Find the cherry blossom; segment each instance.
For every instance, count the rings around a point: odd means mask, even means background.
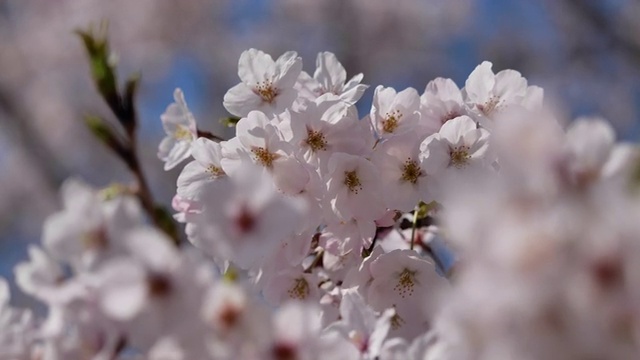
[[[411,87],[399,92],[392,88],[387,88],[379,86],[375,89],[370,117],[379,136],[385,138],[394,135],[406,132],[419,131],[419,126],[420,114],[419,110],[420,104],[420,97],[416,90]]]
[[[443,179],[439,182],[451,181],[452,177],[459,176],[461,180],[466,178],[464,174],[490,168],[495,159],[490,150],[489,137],[489,132],[481,128],[477,128],[476,124],[469,116],[461,116],[445,123],[439,132],[426,138],[420,145],[421,159],[425,164],[429,164],[428,171]]]
[[[230,260],[243,268],[247,268],[258,265],[270,257],[272,253],[278,249],[280,242],[294,235],[298,232],[306,206],[302,199],[288,197],[276,191],[273,184],[260,170],[253,168],[244,168],[228,186],[211,188],[204,198],[203,203],[214,205],[204,208],[193,221],[197,225],[192,241],[208,254]]]
[[[212,184],[226,176],[221,164],[222,157],[221,146],[220,144],[204,138],[199,138],[192,144],[192,154],[195,160],[185,166],[179,176],[177,182],[177,194],[181,200],[198,200],[202,195],[205,186]]]
[[[191,155],[191,144],[197,137],[197,131],[195,118],[188,108],[182,90],[176,89],[174,92],[174,98],[175,102],[168,106],[165,112],[161,117],[163,127],[167,136],[160,142],[158,153],[158,157],[165,163],[164,170],[170,170],[186,159]]]
[[[327,195],[331,202],[332,209],[340,219],[347,220],[353,218],[365,220],[374,220],[383,216],[386,209],[381,197],[381,184],[378,171],[371,162],[358,156],[341,153],[335,153],[330,157],[328,168]]]
[[[394,315],[394,310],[390,309],[384,312],[378,317],[374,311],[366,304],[357,292],[351,290],[344,293],[340,307],[341,320],[328,327],[327,331],[336,331],[342,334],[346,338],[350,340],[352,344],[360,353],[363,359],[374,359],[379,355],[381,348],[391,326],[391,320]]]
[[[527,108],[536,108],[541,106],[543,96],[543,92],[541,88],[534,86],[528,86],[527,80],[517,71],[509,69],[500,71],[495,75],[491,69],[493,65],[491,62],[486,61],[476,67],[467,80],[464,89],[467,103],[483,126],[490,128],[496,115],[510,106],[521,106]]]
[[[272,175],[277,187],[284,192],[291,194],[297,194],[303,191],[310,179],[309,172],[296,157],[292,145],[284,140],[280,131],[263,113],[254,110],[247,117],[240,120],[236,129],[236,141],[229,141],[223,144],[222,151],[223,158],[221,162],[224,171],[232,174],[249,161],[261,167]]]
[[[421,137],[414,133],[406,133],[389,139],[378,146],[375,150],[372,161],[381,174],[383,188],[387,190],[384,194],[385,202],[388,208],[404,211],[410,211],[420,201],[430,202],[434,199],[429,189],[434,185],[430,184],[435,180],[433,175],[437,173],[439,164],[437,156],[420,156],[420,143]]]
[[[314,100],[325,94],[331,94],[338,97],[347,104],[352,105],[358,101],[369,86],[360,83],[364,77],[362,73],[356,75],[347,81],[346,71],[335,55],[330,52],[320,52],[316,59],[316,68],[313,78],[303,71],[301,72],[295,87],[300,91],[300,96],[310,100]]]
[[[77,268],[91,267],[104,259],[117,254],[122,251],[121,237],[123,233],[142,224],[142,212],[137,200],[126,196],[103,200],[98,192],[80,181],[71,179],[63,185],[62,194],[64,209],[48,219],[44,226],[43,243],[46,250],[55,258],[68,263]]]
[[[640,244],[637,145],[617,142],[614,128],[601,118],[587,117],[568,122],[542,106],[542,91],[512,69],[494,73],[486,61],[474,69],[461,90],[451,79],[437,78],[428,83],[421,97],[412,87],[401,91],[380,85],[374,89],[372,111],[360,119],[356,105],[366,87],[360,73],[347,82],[345,70],[332,53],[319,53],[313,78],[302,72],[302,60],[289,51],[276,60],[254,48],[241,54],[238,72],[242,82],[227,92],[223,105],[238,117],[235,136],[219,143],[201,136],[179,90],[161,118],[168,136],[161,143],[159,156],[170,170],[192,155],[194,159],[181,169],[171,203],[174,213],[166,214],[158,200],[139,186],[117,184],[101,190],[71,178],[61,188],[61,208],[45,221],[41,243],[29,246],[27,258],[14,267],[15,285],[46,311],[21,310],[10,306],[8,282],[0,278],[0,359],[123,359],[176,360],[197,359],[351,360],[362,359],[638,359]]]
[[[446,280],[437,274],[433,263],[420,257],[413,250],[396,250],[381,255],[371,263],[370,268],[372,279],[368,292],[367,298],[373,308],[380,311],[389,308],[394,308],[396,313],[391,320],[391,329],[402,336],[410,339],[419,334],[429,325],[435,312],[435,306],[441,293],[446,289],[447,284]]]
[[[238,75],[242,82],[230,89],[224,96],[224,106],[231,113],[238,116],[245,117],[253,110],[261,111],[268,116],[278,115],[291,106],[297,97],[297,91],[293,88],[302,69],[302,62],[295,52],[286,52],[274,61],[271,56],[259,50],[251,49],[242,53],[238,65]]]
[[[450,79],[438,78],[429,82],[420,98],[421,104],[421,124],[426,128],[429,135],[436,132],[448,121],[463,115],[469,115],[469,112],[464,101],[462,92],[455,83]]]
[[[317,166],[321,174],[326,174],[329,159],[333,153],[340,152],[358,155],[369,151],[367,138],[372,138],[373,134],[360,124],[357,116],[352,109],[341,103],[322,97],[313,102],[307,103],[305,109],[294,112],[280,124],[279,128],[291,133],[290,143],[297,147],[305,161],[312,165]]]

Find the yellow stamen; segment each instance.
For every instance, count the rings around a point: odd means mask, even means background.
[[[211,174],[212,178],[216,178],[225,175],[225,172],[222,170],[223,169],[212,164],[210,164],[205,171]]]
[[[278,94],[279,93],[277,88],[275,88],[270,80],[265,80],[258,83],[253,91],[256,93],[262,98],[262,100],[270,104],[274,101]]]
[[[310,292],[310,288],[308,283],[305,278],[301,277],[294,280],[294,284],[288,291],[288,295],[293,299],[304,300],[309,296]]]
[[[345,174],[344,184],[347,186],[350,191],[356,194],[358,194],[359,190],[363,190],[362,189],[361,183],[356,171],[354,170],[352,171],[346,171]]]
[[[325,138],[322,132],[308,129],[308,136],[305,142],[313,151],[326,150],[327,143]]]
[[[395,291],[403,298],[408,296],[412,296],[414,292],[414,288],[417,282],[416,275],[417,271],[413,271],[406,268],[398,275],[398,282],[394,288]]]
[[[468,163],[471,156],[469,153],[469,146],[460,146],[455,148],[450,149],[450,162],[449,166],[453,166],[457,168],[461,168],[465,167]]]
[[[403,115],[400,111],[396,110],[393,111],[386,114],[385,113],[385,118],[382,122],[382,130],[386,133],[393,133],[397,128],[399,124],[398,124]]]
[[[174,138],[178,140],[188,140],[192,139],[192,134],[190,130],[186,127],[182,125],[177,125],[177,126],[173,134]]]
[[[273,165],[273,161],[279,157],[280,156],[274,153],[271,153],[266,149],[262,147],[258,147],[251,150],[251,151],[254,155],[256,157],[256,161],[257,161],[262,165],[270,169]]]
[[[416,184],[419,177],[423,176],[421,169],[417,162],[409,158],[404,164],[403,169],[402,180],[409,182],[413,184]]]
[[[482,104],[478,104],[477,107],[481,112],[487,116],[488,116],[496,110],[500,102],[500,98],[496,96],[492,96],[486,103]]]

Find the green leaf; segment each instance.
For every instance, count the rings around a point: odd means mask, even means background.
[[[85,31],[81,30],[75,30],[82,40],[90,62],[91,72],[93,78],[99,91],[112,109],[119,107],[119,97],[117,89],[117,79],[114,67],[109,59],[110,55],[110,51],[106,33],[108,28],[104,22],[100,27],[96,33],[92,27]]]
[[[107,26],[104,22],[97,31],[91,26],[86,30],[76,30],[82,41],[89,59],[90,66],[93,79],[99,92],[114,114],[130,136],[134,133],[136,126],[136,115],[134,101],[140,78],[139,73],[130,77],[125,84],[123,92],[119,91],[118,87],[117,74],[114,61],[111,53],[107,36]]]

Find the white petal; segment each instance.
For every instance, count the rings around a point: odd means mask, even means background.
[[[492,70],[492,62],[485,61],[477,66],[469,76],[465,84],[465,90],[469,101],[475,104],[482,104],[489,100],[490,92],[493,88],[495,83],[495,76]]]
[[[243,83],[240,83],[228,90],[223,99],[223,105],[227,111],[234,115],[242,117],[247,116],[248,113],[259,108],[264,101],[256,94],[253,91],[249,86]]]
[[[242,82],[249,86],[254,86],[260,82],[268,79],[272,79],[275,74],[275,64],[270,55],[255,49],[250,49],[243,52],[239,58],[238,67],[238,75]],[[245,115],[237,115],[241,117]]]

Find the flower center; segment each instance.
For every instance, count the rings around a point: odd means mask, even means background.
[[[413,184],[416,184],[419,177],[423,176],[421,169],[417,163],[417,162],[409,158],[405,162],[403,167],[402,180],[409,182]]]
[[[214,178],[215,178],[225,175],[225,172],[222,170],[223,169],[212,164],[211,164],[206,168],[206,172],[210,173],[213,179]]]
[[[296,348],[293,345],[285,343],[278,343],[273,346],[272,351],[273,358],[276,360],[294,360],[298,359]]]
[[[107,249],[109,245],[109,241],[107,236],[106,231],[103,227],[99,227],[99,228],[89,231],[83,234],[80,240],[85,250],[103,250]]]
[[[237,228],[242,235],[246,234],[250,232],[255,229],[256,225],[256,219],[246,206],[242,206],[239,212],[233,220]]]
[[[170,294],[172,290],[172,286],[171,281],[167,275],[163,274],[156,273],[152,273],[148,275],[147,282],[149,292],[151,296],[158,298],[166,297]]]
[[[392,330],[397,330],[405,324],[406,322],[401,316],[397,314],[397,311],[390,320],[390,323]]]
[[[313,151],[326,150],[327,143],[325,138],[322,132],[308,129],[308,136],[305,142]]]
[[[392,133],[396,130],[398,126],[398,122],[399,122],[403,115],[400,111],[396,110],[386,114],[384,120],[382,120],[382,130],[386,133]]]
[[[233,328],[239,322],[242,315],[242,309],[234,304],[228,303],[224,305],[224,306],[218,316],[218,321],[222,326],[226,330]]]
[[[254,90],[262,99],[264,101],[270,104],[273,102],[278,94],[278,89],[274,87],[270,80],[265,80],[258,83]]]
[[[251,150],[251,151],[254,155],[255,156],[257,161],[262,165],[266,167],[271,168],[273,164],[273,161],[279,157],[277,154],[271,153],[266,149],[262,147],[258,147]]]
[[[309,285],[305,278],[301,277],[294,280],[294,284],[288,291],[288,295],[293,299],[303,300],[306,299],[310,292]]]
[[[354,170],[352,171],[346,171],[345,174],[344,184],[348,187],[349,191],[350,191],[356,194],[362,189],[361,183],[356,171]]]
[[[457,112],[458,111],[450,111],[441,118],[441,124],[443,125],[448,121],[460,116],[462,115]]]
[[[488,101],[483,104],[478,104],[477,107],[481,112],[487,116],[488,116],[496,110],[500,102],[500,98],[496,96],[492,96]]]
[[[398,275],[398,282],[394,288],[394,289],[403,299],[407,296],[411,296],[414,292],[414,288],[417,282],[415,275],[416,275],[417,271],[413,271],[406,268]]]
[[[175,139],[180,140],[191,140],[192,136],[192,134],[187,127],[186,127],[182,125],[177,125],[177,127],[174,132],[173,135]]]
[[[457,168],[461,168],[465,167],[468,163],[471,156],[469,153],[469,146],[460,146],[450,150],[450,162],[449,166],[453,166]]]

